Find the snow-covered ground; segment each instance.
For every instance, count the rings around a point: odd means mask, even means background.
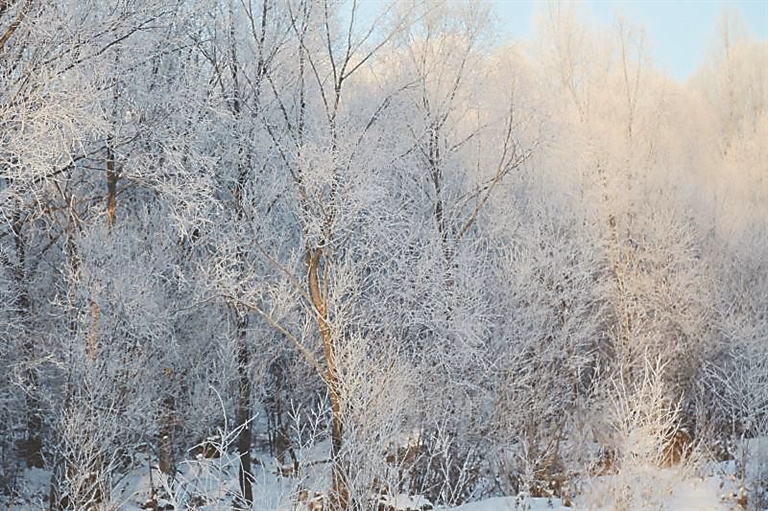
[[[631,473],[598,477],[579,483],[579,494],[569,507],[559,499],[533,498],[523,496],[495,497],[450,508],[435,508],[443,511],[580,510],[641,510],[722,511],[743,509],[743,491],[738,472],[739,460],[715,464],[696,471],[691,468],[663,469],[648,467],[634,467]],[[153,495],[158,509],[196,509],[202,511],[230,509],[237,493],[238,457],[226,454],[220,458],[188,460],[179,464],[179,474],[173,483],[164,478],[155,469],[150,476],[149,465],[137,468],[116,482],[112,495],[112,505],[123,511],[140,511],[149,508]],[[329,465],[320,463],[307,467],[299,478],[278,476],[274,462],[255,459],[254,509],[261,511],[306,511],[313,508],[308,504],[328,486]],[[0,501],[0,505],[17,510],[39,510],[46,506],[50,473],[33,468],[24,473],[25,504]],[[421,496],[393,495],[382,498],[381,502],[388,511],[413,511],[431,509],[431,504]],[[766,459],[759,455],[768,451],[768,439],[745,442],[746,454],[752,459]],[[766,473],[764,464],[746,463],[746,480],[757,480]]]
[[[511,497],[498,497],[470,503],[451,508],[440,508],[455,511],[515,511],[520,510],[537,511],[552,510],[557,511],[600,510],[611,511],[619,509],[626,510],[713,511],[722,511],[739,509],[732,492],[734,488],[732,484],[727,484],[727,478],[716,476],[682,479],[673,471],[658,470],[655,474],[648,473],[635,479],[634,486],[630,485],[617,487],[611,478],[598,478],[590,484],[569,508],[558,499]],[[633,500],[616,498],[633,493]]]

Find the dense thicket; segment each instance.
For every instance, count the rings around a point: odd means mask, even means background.
[[[399,1],[387,6],[312,0],[9,0],[0,2],[0,360],[0,493],[14,499],[26,466],[53,474],[47,506],[78,509],[109,503],[114,482],[144,462],[171,476],[202,440],[226,428],[226,449],[240,455],[238,506],[254,503],[254,457],[270,456],[298,471],[306,448],[324,444],[329,460],[328,507],[366,507],[371,489],[416,493],[447,505],[494,494],[565,492],[566,481],[644,460],[667,464],[682,429],[705,456],[725,455],[729,440],[768,434],[768,45],[749,38],[732,15],[723,15],[706,62],[684,86],[654,70],[643,31],[622,18],[603,29],[586,27],[571,4],[541,7],[535,38],[508,46],[492,39],[494,14],[481,3]]]

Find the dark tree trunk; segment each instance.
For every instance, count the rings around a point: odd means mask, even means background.
[[[107,160],[106,164],[107,168],[107,223],[109,230],[113,226],[116,214],[116,197],[117,185],[119,177],[115,165],[115,157],[113,147],[114,142],[111,134],[107,139]]]
[[[175,414],[175,401],[172,390],[175,386],[171,384],[167,394],[162,401],[162,423],[158,438],[159,448],[159,462],[158,467],[164,473],[172,477],[176,474],[174,451],[174,428],[175,422],[174,418]]]
[[[24,384],[27,390],[25,394],[26,404],[26,437],[21,446],[22,453],[28,467],[42,468],[44,464],[42,452],[43,443],[42,438],[43,421],[41,416],[40,403],[37,397],[37,374],[34,368],[35,345],[29,330],[28,322],[31,305],[26,285],[26,244],[22,230],[24,222],[19,211],[14,216],[13,229],[16,253],[16,266],[14,270],[14,276],[17,294],[16,305],[22,331],[22,351],[27,367],[23,372]]]
[[[237,443],[240,461],[239,479],[242,501],[236,505],[241,509],[250,509],[253,504],[253,482],[251,456],[251,442],[252,438],[250,425],[251,411],[251,384],[248,372],[250,361],[250,354],[246,342],[246,333],[248,321],[247,315],[238,315],[237,334],[239,393],[239,398],[236,422],[240,430]]]

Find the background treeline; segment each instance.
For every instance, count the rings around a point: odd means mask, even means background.
[[[328,446],[328,507],[365,508],[370,490],[420,494],[443,505],[491,495],[567,493],[570,482],[606,470],[626,471],[641,462],[674,463],[682,443],[711,458],[733,455],[733,440],[768,434],[768,43],[749,39],[735,15],[724,13],[703,66],[683,85],[654,70],[643,30],[618,17],[610,28],[585,25],[572,3],[543,5],[533,39],[509,46],[493,39],[493,12],[484,4],[449,1],[377,3],[310,0],[2,0],[0,9],[0,493],[12,498],[27,466],[52,472],[49,506],[80,509],[109,501],[113,483],[145,461],[172,475],[181,459],[194,458],[193,446],[228,425],[228,450],[240,454],[239,505],[254,502],[254,456],[300,466],[302,449],[317,442]]]

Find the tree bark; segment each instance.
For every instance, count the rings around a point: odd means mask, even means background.
[[[319,270],[322,256],[322,248],[316,248],[308,251],[307,256],[309,293],[315,310],[316,319],[323,346],[326,365],[325,381],[328,389],[332,415],[331,426],[331,434],[332,446],[331,455],[333,462],[332,485],[330,499],[330,510],[344,510],[348,508],[349,499],[346,476],[341,456],[343,445],[343,415],[339,390],[338,370],[335,359],[335,349],[331,327],[329,323],[327,299],[323,293]]]
[[[239,398],[236,421],[240,429],[237,442],[240,460],[239,479],[242,501],[235,506],[241,509],[250,509],[253,504],[253,492],[252,485],[253,481],[251,457],[250,453],[252,436],[249,422],[251,413],[251,385],[248,370],[250,362],[250,354],[246,342],[246,337],[248,318],[246,313],[238,314],[237,333],[239,392]]]
[[[35,347],[34,342],[28,328],[28,321],[31,305],[26,285],[25,267],[26,263],[26,243],[22,231],[24,223],[19,210],[14,216],[12,227],[15,241],[16,257],[16,266],[14,270],[14,276],[17,290],[16,299],[17,312],[22,326],[22,351],[27,366],[23,373],[23,378],[26,388],[26,431],[27,435],[24,441],[22,450],[28,467],[42,468],[44,464],[42,453],[42,431],[43,421],[40,408],[40,402],[36,396],[37,388],[37,375],[33,366]]]
[[[113,138],[111,134],[107,139],[107,145],[106,147],[107,155],[107,223],[108,229],[111,229],[115,221],[116,205],[116,191],[118,179],[119,178],[115,168],[115,159],[113,147]]]
[[[175,475],[176,469],[175,465],[174,448],[175,402],[173,390],[175,386],[172,381],[166,383],[167,392],[162,401],[161,424],[158,441],[158,450],[159,454],[158,467],[163,473],[172,477]],[[171,381],[174,376],[172,369],[166,369],[166,378]]]

